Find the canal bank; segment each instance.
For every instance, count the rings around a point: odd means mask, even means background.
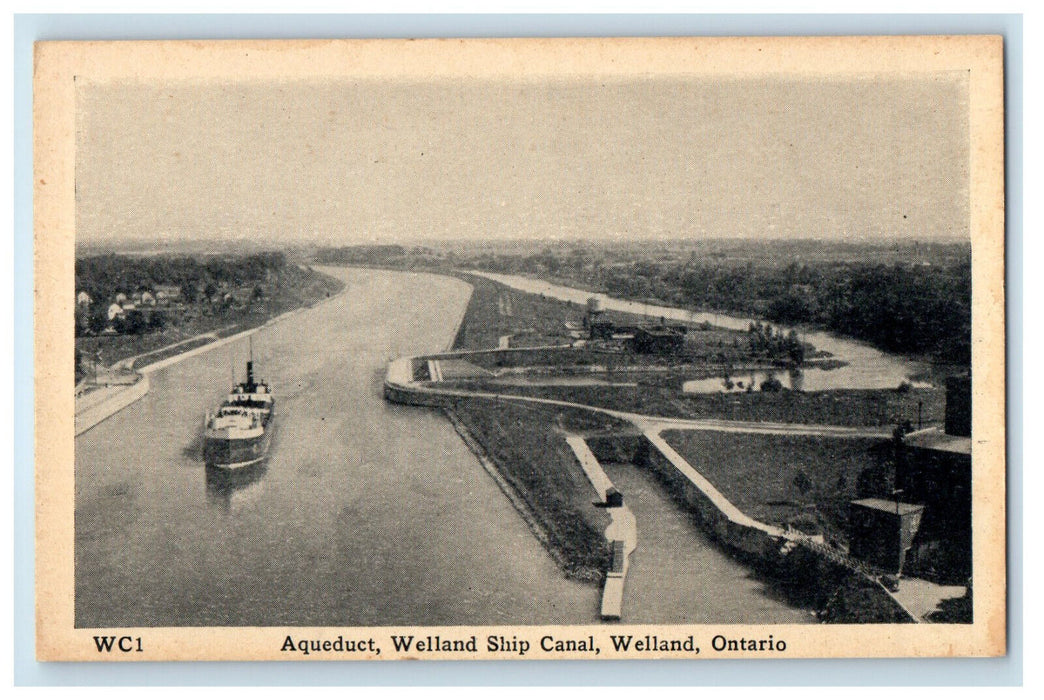
[[[263,328],[276,324],[301,312],[335,300],[343,291],[338,294],[319,301],[310,306],[297,308],[274,317],[259,326],[225,337],[219,337],[220,333],[212,331],[179,341],[170,346],[118,361],[108,372],[130,372],[135,378],[132,383],[121,382],[76,394],[75,402],[75,435],[79,435],[140,399],[148,393],[150,386],[148,375],[185,360],[251,336]],[[182,345],[190,346],[183,351],[141,367],[133,367],[139,359],[160,353]],[[196,340],[214,339],[206,344],[197,345]]]
[[[148,393],[150,386],[148,375],[140,374],[135,376],[132,383],[99,387],[76,397],[74,423],[75,435],[78,436],[142,398]]]

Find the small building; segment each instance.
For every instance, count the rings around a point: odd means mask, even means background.
[[[925,506],[924,517],[909,554],[908,567],[920,574],[954,582],[962,581],[971,575],[972,497],[971,380],[967,377],[948,379],[944,429],[929,428],[904,434],[898,448],[896,458],[896,487],[903,490],[905,499]]]
[[[129,300],[126,294],[122,292],[119,293],[117,293],[114,300],[116,304],[123,305]]]
[[[158,284],[154,286],[155,295],[157,299],[163,298],[172,301],[180,299],[182,292],[181,287],[177,285],[168,285]]]
[[[616,331],[615,325],[612,321],[602,318],[594,320],[589,320],[588,324],[589,336],[590,339],[603,339],[607,340],[612,338]]]
[[[155,297],[152,293],[148,291],[144,291],[141,296],[140,304],[148,306],[155,306],[157,302]]]
[[[89,307],[93,302],[91,296],[85,291],[80,291],[77,295],[76,300],[76,304],[81,307]]]
[[[640,328],[636,329],[631,345],[634,352],[642,354],[673,355],[681,352],[684,346],[684,335],[671,328],[662,327],[660,328]]]
[[[912,545],[920,525],[925,506],[886,499],[868,498],[850,502],[849,521],[850,554],[890,573],[900,574],[904,566],[907,552]]]
[[[112,303],[108,308],[107,313],[107,317],[109,321],[111,321],[124,315],[124,311],[122,307],[117,303]]]
[[[967,437],[971,437],[971,376],[955,376],[947,378],[946,385],[946,401],[945,424],[944,430],[947,435]]]

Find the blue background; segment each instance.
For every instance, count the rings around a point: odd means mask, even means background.
[[[280,686],[361,685],[835,685],[1019,685],[1022,681],[1022,135],[1022,15],[231,15],[154,15],[16,15],[14,19],[14,347],[15,352],[14,455],[14,668],[16,685],[263,685]],[[1003,34],[1005,41],[1007,200],[1008,382],[1009,656],[1001,659],[794,660],[721,661],[491,662],[152,663],[37,663],[34,656],[33,413],[32,374],[32,43],[41,40],[490,37],[746,35],[943,34]]]

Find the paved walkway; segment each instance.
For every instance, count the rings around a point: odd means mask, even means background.
[[[941,603],[945,600],[964,597],[966,590],[965,586],[942,585],[933,583],[922,579],[902,577],[900,581],[899,590],[892,593],[893,597],[898,601],[912,614],[921,620],[926,620],[928,615],[938,610]]]

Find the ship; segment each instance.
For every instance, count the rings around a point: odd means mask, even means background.
[[[246,381],[235,385],[216,412],[208,413],[205,420],[204,460],[208,468],[230,470],[248,468],[263,461],[268,453],[273,425],[272,421],[275,402],[269,384],[254,379],[252,351],[246,366]]]

